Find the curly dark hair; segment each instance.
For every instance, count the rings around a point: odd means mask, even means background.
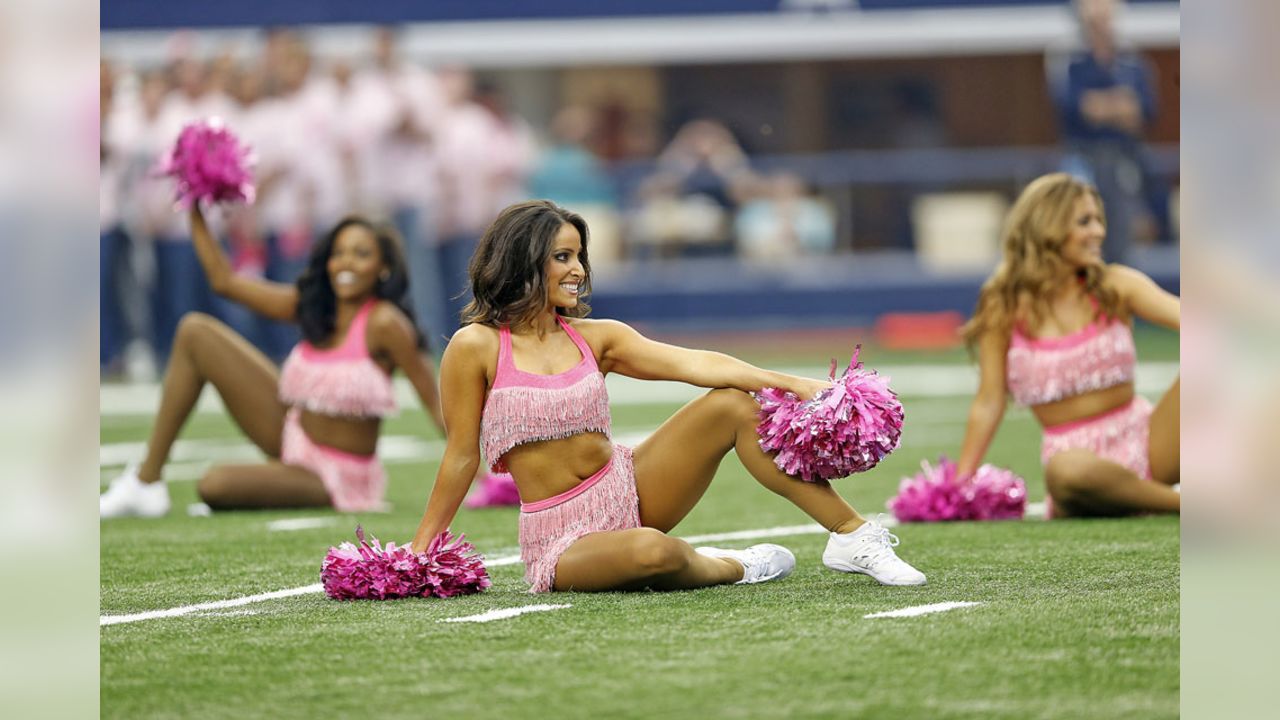
[[[392,302],[405,314],[414,326],[419,349],[430,350],[425,335],[418,329],[414,313],[408,299],[409,278],[401,241],[395,229],[360,216],[348,216],[339,221],[312,250],[306,267],[295,283],[299,292],[297,319],[305,339],[312,344],[322,344],[331,338],[335,331],[337,302],[327,268],[327,264],[337,238],[343,230],[355,226],[365,228],[374,235],[390,277],[375,284],[374,296]]]
[[[544,268],[554,249],[556,236],[565,223],[574,226],[580,234],[582,250],[580,258],[584,273],[578,304],[570,309],[556,308],[556,313],[570,317],[586,317],[591,310],[587,302],[591,288],[591,271],[587,252],[589,235],[588,228],[582,217],[547,200],[538,200],[516,204],[505,208],[485,232],[468,266],[472,299],[462,312],[461,321],[463,325],[474,323],[496,326],[524,324],[545,310],[547,301],[547,287]]]

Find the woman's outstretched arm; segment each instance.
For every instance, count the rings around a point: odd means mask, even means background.
[[[273,319],[285,321],[295,321],[298,301],[298,292],[294,286],[236,274],[233,270],[220,245],[213,236],[197,203],[192,206],[189,216],[194,247],[212,290],[219,295],[244,305],[255,312]]]
[[[1150,277],[1135,269],[1120,265],[1113,265],[1108,268],[1108,278],[1136,316],[1151,323],[1174,330],[1180,330],[1180,298],[1159,287]]]
[[[496,356],[496,348],[481,335],[482,328],[468,325],[455,333],[444,353],[441,364],[441,394],[447,438],[445,451],[423,517],[410,546],[416,552],[423,552],[435,537],[448,528],[464,498],[481,462],[481,455],[479,446],[481,421],[486,389],[485,358]]]
[[[978,391],[970,407],[966,429],[957,464],[957,472],[960,477],[971,476],[978,468],[1002,420],[1007,404],[1006,373],[1006,356],[1009,344],[1008,333],[989,331],[979,341],[978,355],[980,375]]]
[[[694,350],[650,340],[624,323],[609,320],[593,321],[601,343],[601,370],[644,380],[674,380],[705,388],[733,388],[747,392],[754,392],[766,387],[775,387],[792,392],[806,400],[830,386],[829,382],[794,376],[763,369],[719,352]]]

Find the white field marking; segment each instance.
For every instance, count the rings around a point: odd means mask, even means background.
[[[228,438],[218,440],[202,439],[180,440],[175,445],[171,461],[165,465],[164,473],[166,482],[189,482],[201,479],[212,464],[234,462],[255,463],[263,461],[264,457],[256,447],[243,439]],[[443,455],[444,443],[436,440],[425,441],[411,436],[387,435],[378,440],[379,456],[387,466],[416,463],[438,462]],[[145,442],[124,442],[100,445],[100,487],[105,487],[127,464],[145,455]],[[927,432],[931,444],[957,444],[961,438],[962,419],[954,422],[929,422],[908,420],[905,429],[908,438]],[[654,429],[622,428],[612,434],[615,442],[634,447],[651,435]]]
[[[331,526],[336,523],[337,518],[333,517],[317,517],[313,518],[298,518],[274,520],[267,523],[267,531],[280,532],[297,531]]]
[[[975,365],[924,364],[874,367],[881,375],[890,378],[895,391],[904,396],[939,397],[973,395],[977,386],[977,369]],[[642,381],[611,374],[605,379],[612,404],[631,405],[678,402],[687,402],[706,390],[675,382]],[[153,415],[159,403],[159,384],[145,383],[141,384],[104,384],[100,391],[100,414],[108,416],[123,415]],[[1137,366],[1137,390],[1144,394],[1158,394],[1164,391],[1178,374],[1179,363],[1174,362],[1144,362]],[[412,387],[405,378],[397,377],[394,382],[397,398],[403,408],[417,407],[418,401]],[[196,413],[222,413],[224,408],[216,393],[203,393],[197,406]],[[827,377],[828,368],[823,366],[805,366],[773,369],[807,377]]]
[[[224,617],[247,616],[259,614],[258,610],[247,609],[243,610],[237,610],[215,611],[199,613],[196,614],[197,617]]]
[[[128,623],[167,617],[174,617],[195,613],[241,606],[263,601],[314,593],[323,591],[323,587],[320,583],[316,584],[240,597],[226,600],[214,601],[166,609],[121,615],[100,615],[100,626]]]
[[[263,461],[264,455],[253,445],[239,437],[220,440],[199,439],[177,441],[171,456],[175,461],[165,465],[165,481],[170,482],[195,481],[202,477],[213,463],[239,462],[254,463]],[[439,461],[443,456],[444,443],[437,440],[424,441],[411,436],[389,435],[378,439],[378,455],[385,465],[393,465]],[[145,455],[145,442],[124,442],[100,445],[100,486],[105,487],[124,465]],[[651,429],[623,428],[614,433],[613,441],[628,445],[638,444],[651,434]]]
[[[203,471],[202,464],[209,461],[226,462],[232,461],[261,462],[264,456],[253,444],[239,437],[221,439],[189,439],[176,442],[171,452],[171,464],[166,465],[166,477],[173,463],[191,463],[190,471]],[[418,462],[428,459],[440,459],[445,448],[442,440],[423,440],[417,437],[401,435],[383,435],[378,442],[378,453],[384,463]],[[120,442],[100,445],[100,466],[122,466],[143,456],[146,449],[146,442]]]
[[[783,526],[771,528],[692,536],[680,538],[691,544],[726,541],[743,540],[811,534],[824,534],[829,531],[815,523],[805,525]]]
[[[436,622],[441,623],[448,623],[471,622],[482,623],[514,617],[528,613],[549,611],[570,608],[571,604],[537,604],[533,605],[494,610],[479,614],[467,616],[441,619]]]
[[[984,603],[964,601],[966,602],[947,602],[915,606],[896,610],[863,615],[864,619],[909,617],[913,617],[928,614],[948,611],[959,608],[980,605]]]
[[[100,625],[107,625],[180,616],[198,612],[240,606],[263,601],[323,591],[323,585],[317,584],[225,600],[154,611],[149,611],[125,615],[104,615],[100,617]],[[793,535],[826,533],[824,529],[815,524],[787,526],[686,537],[687,542],[705,542],[723,540],[742,540]],[[484,559],[486,567],[495,567],[520,564],[520,556],[516,554]],[[881,523],[889,528],[897,525],[895,518],[887,517]]]

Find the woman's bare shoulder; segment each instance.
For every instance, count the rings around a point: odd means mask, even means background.
[[[499,346],[499,333],[497,329],[489,326],[474,323],[463,326],[453,333],[446,347],[446,352],[453,351],[482,357],[488,354],[496,354]]]

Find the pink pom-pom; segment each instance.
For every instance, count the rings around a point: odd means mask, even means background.
[[[487,473],[481,481],[479,486],[464,502],[465,506],[472,509],[515,506],[520,504],[520,496],[514,480],[509,474],[503,474]]]
[[[253,203],[255,192],[251,170],[254,160],[251,150],[244,144],[216,117],[207,120],[190,123],[183,128],[174,146],[161,160],[156,169],[156,174],[174,177],[177,183],[176,198],[179,206],[185,209],[200,201]]]
[[[424,553],[415,553],[409,548],[390,543],[384,548],[374,536],[366,542],[363,528],[358,526],[356,530],[359,546],[348,542],[330,548],[322,564],[321,579],[327,596],[340,600],[373,599],[379,600],[412,597],[435,597],[442,598],[481,592],[492,585],[482,558],[462,536],[454,537],[447,531],[435,538]]]
[[[982,465],[968,481],[958,477],[956,463],[943,456],[936,467],[924,460],[921,472],[912,477],[902,479],[898,494],[888,502],[888,507],[899,520],[905,522],[935,522],[939,521],[1019,519],[1025,515],[1026,493],[1025,482],[1011,471],[988,464]]]
[[[810,482],[822,482],[871,469],[899,446],[904,409],[885,379],[874,371],[864,369],[858,359],[860,344],[855,350],[847,369],[839,378],[835,378],[836,362],[832,361],[830,378],[835,384],[809,401],[801,401],[795,394],[774,388],[766,388],[757,393],[761,420],[757,428],[762,449],[775,453],[774,462],[783,472]]]

